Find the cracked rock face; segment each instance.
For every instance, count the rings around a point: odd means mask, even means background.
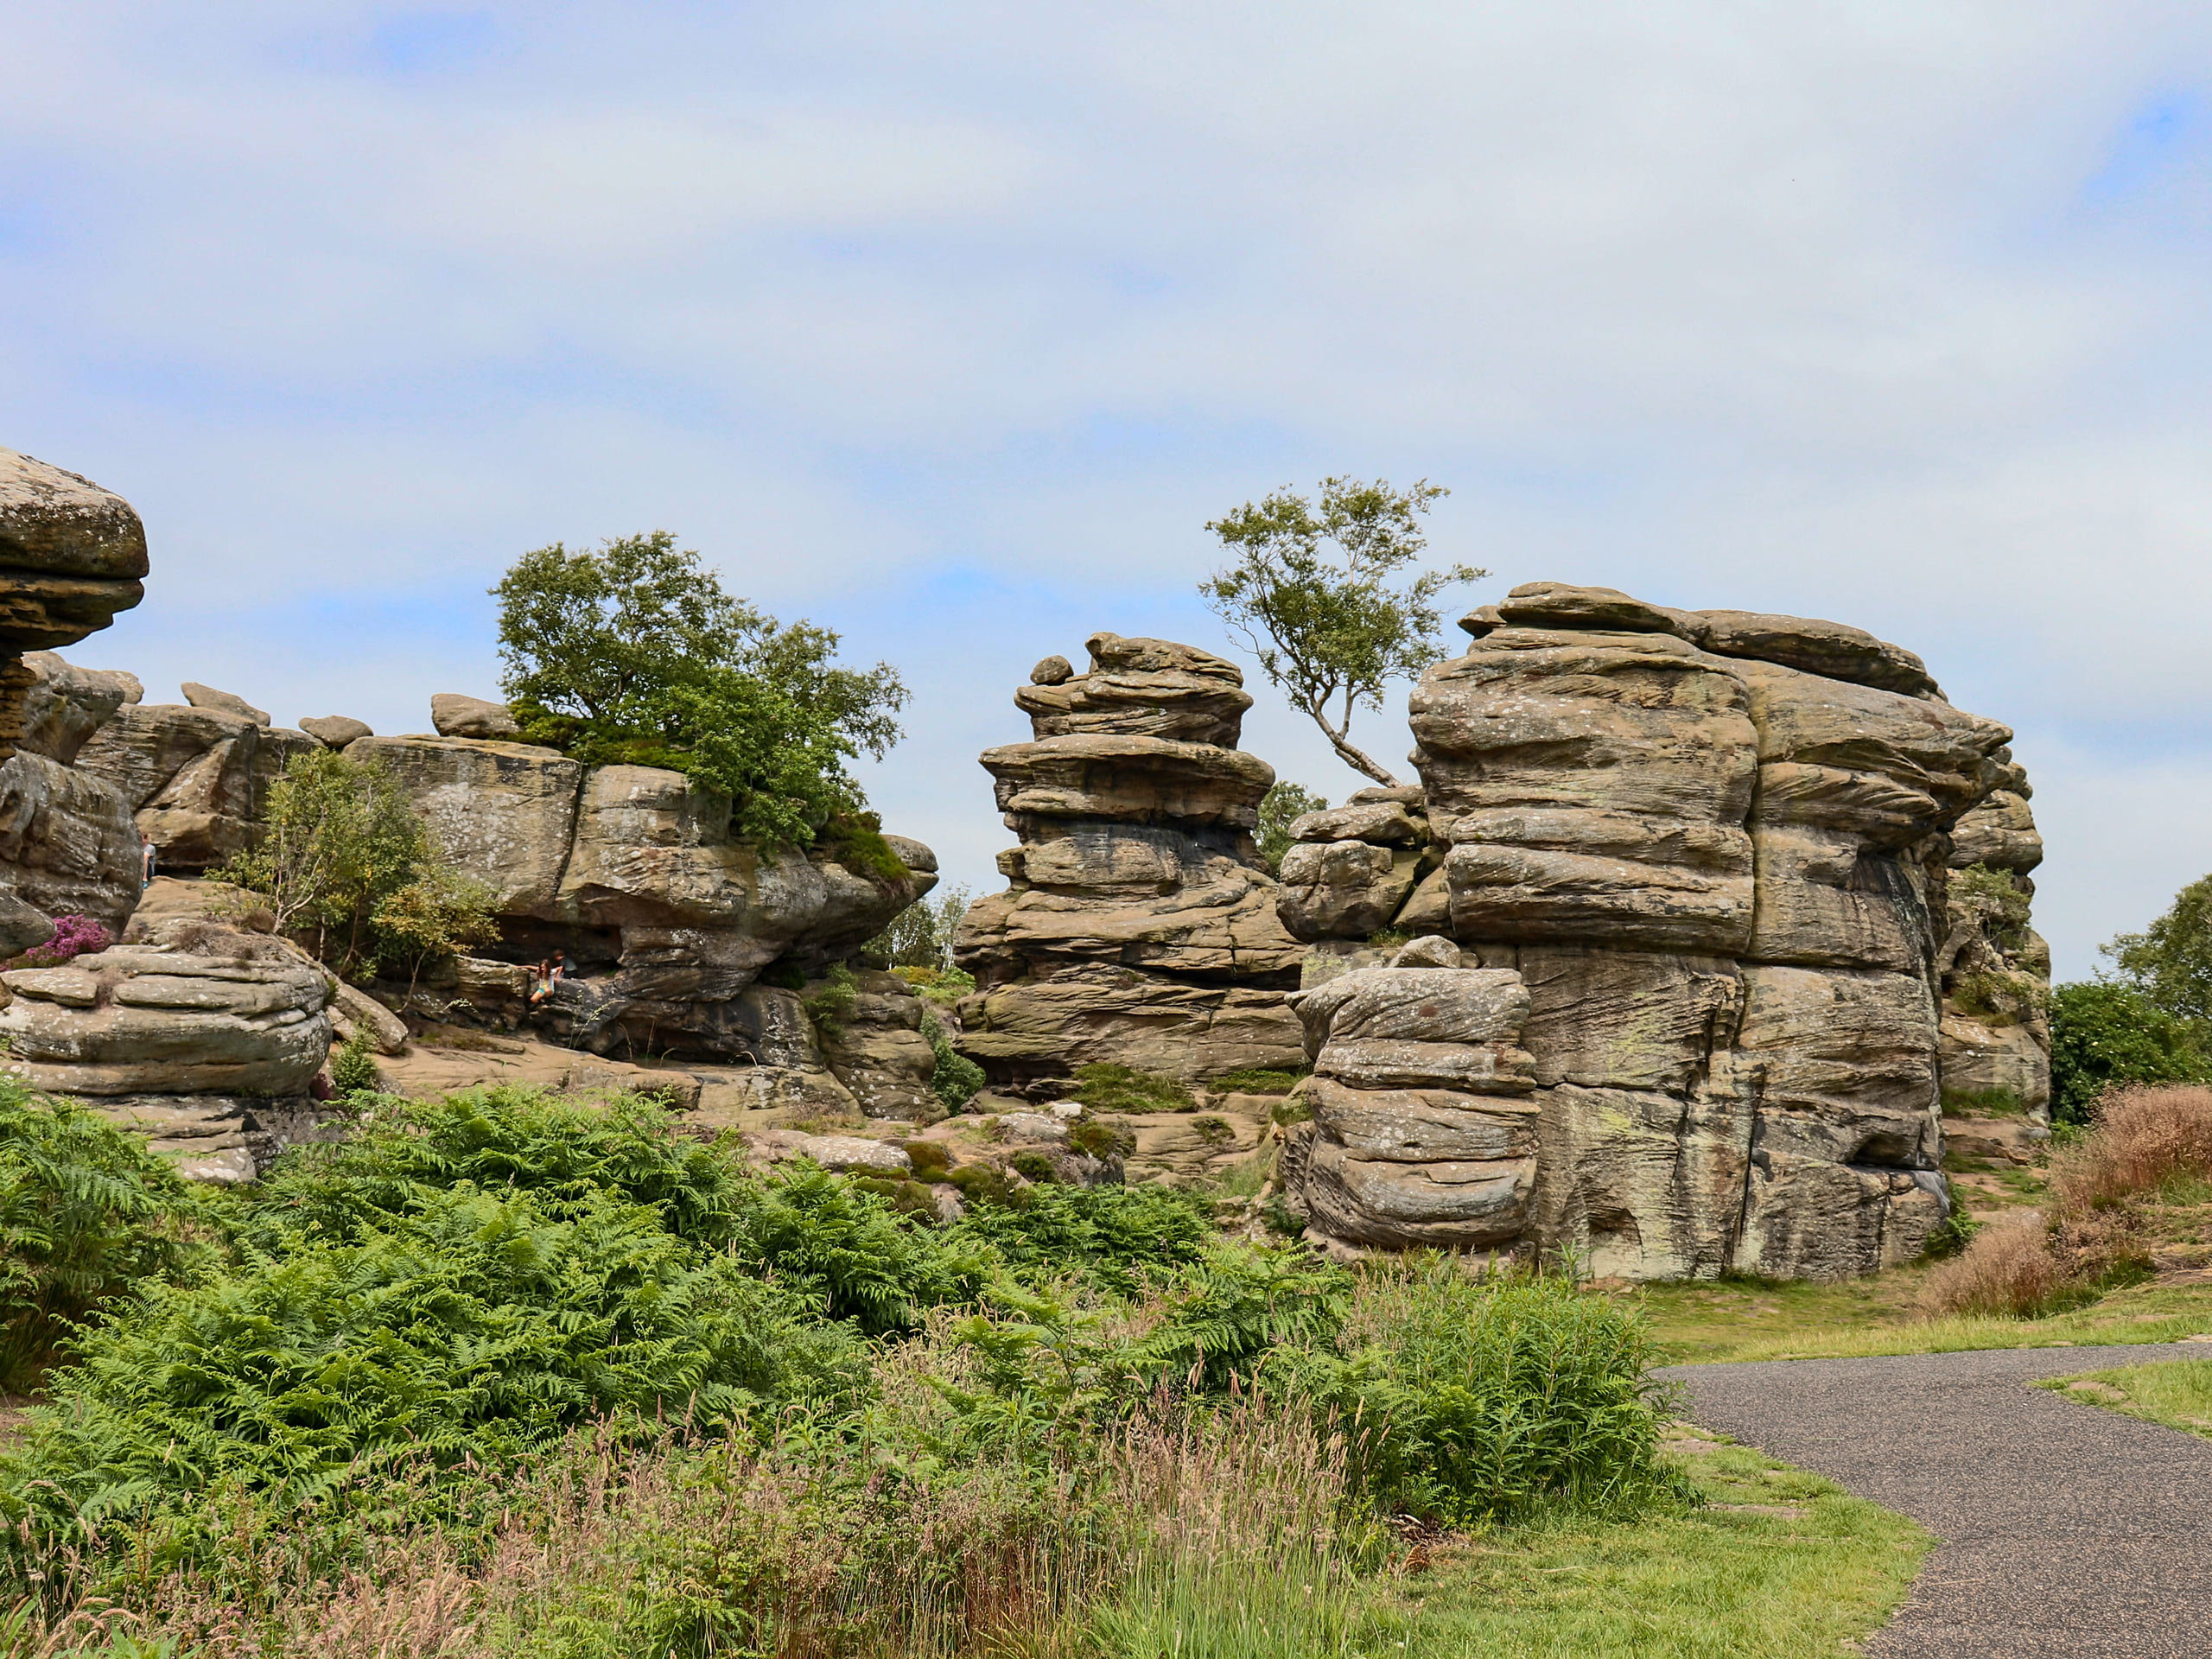
[[[1233,664],[1178,643],[1098,633],[1089,641],[1089,671],[1077,675],[1064,658],[1045,658],[1014,701],[1032,718],[1033,741],[990,749],[982,756],[1005,821],[1021,842],[999,859],[1010,887],[973,905],[961,927],[955,957],[979,982],[978,994],[962,1005],[963,1048],[1002,1087],[1039,1087],[1084,1064],[1104,1060],[1192,1080],[1244,1066],[1294,1064],[1299,1027],[1284,1002],[1303,952],[1278,915],[1279,890],[1252,842],[1259,802],[1274,781],[1271,767],[1235,747],[1250,699]]]
[[[1842,1277],[1911,1259],[1948,1211],[1940,1101],[1961,1090],[2008,1090],[2035,1112],[2048,1097],[2047,1033],[2040,1027],[2025,874],[2041,853],[2005,727],[1951,707],[1914,654],[1841,624],[1747,613],[1676,611],[1613,591],[1533,582],[1466,620],[1471,649],[1427,672],[1411,696],[1411,722],[1436,875],[1399,868],[1417,844],[1384,812],[1316,814],[1286,866],[1285,920],[1317,944],[1330,981],[1300,1001],[1311,1029],[1337,988],[1372,979],[1350,940],[1398,885],[1413,874],[1416,893],[1402,906],[1457,942],[1466,990],[1407,997],[1406,1033],[1384,1038],[1329,1013],[1294,1166],[1316,1236],[1344,1244],[1406,1246],[1444,1240],[1579,1255],[1600,1275]],[[1463,1154],[1491,1130],[1434,1112],[1490,1112],[1509,1086],[1529,1124],[1507,1179]],[[1404,1119],[1389,1157],[1375,1123]],[[1407,1116],[1415,1090],[1431,1116]]]

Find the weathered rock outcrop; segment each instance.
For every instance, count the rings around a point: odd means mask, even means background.
[[[138,688],[127,676],[102,676],[75,669],[49,653],[108,626],[115,613],[139,603],[148,567],[143,524],[127,502],[84,479],[10,450],[0,448],[0,956],[12,956],[49,938],[55,914],[86,913],[115,930],[137,892],[138,843],[129,808],[92,779],[69,770],[79,750]]]
[[[2044,846],[2030,807],[2031,785],[2006,750],[1996,757],[2006,767],[1999,788],[1961,819],[1951,833],[1937,968],[1942,993],[1939,1070],[1946,1108],[2004,1114],[2020,1110],[2037,1124],[2048,1124],[2051,1096],[2049,1017],[2050,949],[2029,925],[2033,871],[2042,861]]]
[[[762,848],[732,835],[730,802],[672,770],[621,766],[588,769],[553,750],[491,739],[421,736],[360,737],[345,749],[349,759],[378,761],[397,779],[424,819],[440,855],[491,891],[510,972],[560,950],[570,974],[537,1016],[562,1040],[594,1052],[675,1054],[822,1066],[821,1054],[791,1061],[754,985],[763,969],[779,962],[804,978],[848,958],[936,882],[936,859],[925,845],[898,836],[883,837],[902,874],[841,862],[830,849]],[[912,1040],[856,1036],[849,1065],[863,1104],[884,1116],[918,1102],[906,1083],[915,1068],[914,1045],[929,1056],[917,1007],[893,1021]],[[480,974],[480,983],[457,985],[465,1001],[520,1004],[528,987]],[[876,1002],[912,990],[900,982],[869,990],[855,1032],[878,1025]]]
[[[1969,1045],[1939,1034],[1938,999],[1971,952],[1950,901],[1955,866],[2025,856],[2002,726],[1951,708],[1913,654],[1837,623],[1742,613],[1675,611],[1612,591],[1537,583],[1466,619],[1472,648],[1423,676],[1410,704],[1423,796],[1300,821],[1301,849],[1286,861],[1286,921],[1338,950],[1413,878],[1401,910],[1450,933],[1467,953],[1466,979],[1497,975],[1513,985],[1473,1053],[1517,1053],[1535,1149],[1495,1223],[1473,1224],[1401,1168],[1361,1185],[1325,1173],[1377,1160],[1371,1103],[1345,1103],[1338,1090],[1429,1087],[1334,1062],[1317,1068],[1310,1147],[1294,1156],[1316,1235],[1349,1243],[1414,1245],[1444,1237],[1581,1255],[1597,1272],[1636,1276],[1842,1276],[1910,1258],[1948,1211],[1939,1103]],[[1306,993],[1300,1009],[1311,1024],[1336,986],[1363,984],[1381,970],[1366,967]],[[1442,866],[1426,889],[1416,864],[1422,809]],[[1478,997],[1471,989],[1423,1004],[1420,1020]],[[2013,1050],[2034,1048],[2035,1028],[2023,1020]],[[1440,1151],[1398,1161],[1456,1166]]]
[[[1277,918],[1278,889],[1254,847],[1257,804],[1274,779],[1271,767],[1235,747],[1249,699],[1236,666],[1194,647],[1100,632],[1090,640],[1090,670],[1077,676],[1063,658],[1046,658],[1015,701],[1033,721],[1033,741],[986,751],[981,762],[994,778],[998,806],[1022,844],[1000,856],[1010,887],[970,907],[956,944],[956,959],[978,979],[978,994],[962,1003],[963,1048],[1002,1085],[1025,1089],[1092,1061],[1110,1061],[1193,1080],[1245,1065],[1291,1064],[1300,1039],[1282,995],[1294,984],[1301,950]]]
[[[291,757],[321,747],[305,732],[272,727],[227,707],[132,703],[123,704],[84,741],[76,756],[76,769],[111,786],[134,815],[139,833],[155,846],[163,868],[203,870],[223,863],[245,849],[265,802],[267,788]]]

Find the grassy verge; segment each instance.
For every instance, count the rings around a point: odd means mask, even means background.
[[[2084,1306],[2037,1319],[1985,1316],[1920,1317],[1916,1311],[1921,1269],[1904,1269],[1869,1280],[1827,1285],[1749,1281],[1645,1286],[1622,1294],[1644,1312],[1658,1344],[1675,1363],[1695,1363],[1940,1352],[1980,1349],[2150,1344],[2212,1332],[2212,1284],[2146,1284],[2114,1290]]]
[[[1903,1599],[1933,1540],[1912,1522],[1750,1450],[1682,1432],[1669,1450],[1707,1502],[1705,1508],[1605,1527],[1553,1523],[1439,1548],[1428,1574],[1402,1581],[1389,1616],[1377,1620],[1364,1652],[1426,1659],[1800,1659],[1808,1654],[1836,1652],[1885,1623]]]
[[[2212,1357],[2159,1362],[2103,1370],[2045,1381],[2037,1385],[2066,1393],[2067,1397],[2212,1439]]]

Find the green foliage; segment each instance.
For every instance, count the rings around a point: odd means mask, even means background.
[[[1661,1464],[1658,1442],[1669,1402],[1647,1377],[1656,1356],[1648,1330],[1636,1314],[1555,1274],[1475,1276],[1457,1259],[1411,1259],[1373,1271],[1336,1355],[1284,1353],[1278,1367],[1334,1408],[1340,1422],[1355,1425],[1362,1478],[1387,1505],[1439,1524],[1461,1526],[1521,1520],[1548,1509],[1622,1513],[1681,1495],[1679,1480]]]
[[[2140,933],[2120,934],[2101,949],[2113,960],[2120,978],[2154,1006],[2194,1027],[2201,1035],[2212,1033],[2212,875],[2183,887],[2168,910]]]
[[[1135,1136],[1129,1131],[1112,1126],[1096,1119],[1086,1117],[1070,1125],[1069,1140],[1071,1148],[1080,1154],[1103,1160],[1128,1157],[1135,1148]]]
[[[358,1027],[330,1056],[329,1065],[332,1090],[340,1099],[358,1094],[373,1094],[380,1088],[380,1079],[365,1027]]]
[[[1294,1071],[1252,1067],[1223,1073],[1211,1079],[1211,1087],[1217,1092],[1266,1095],[1286,1095],[1312,1071],[1310,1067],[1302,1067]]]
[[[983,1087],[987,1078],[980,1065],[958,1053],[941,1021],[925,1013],[922,1030],[932,1050],[936,1059],[931,1079],[931,1090],[951,1114],[963,1111]]]
[[[283,932],[315,931],[317,954],[349,976],[396,966],[414,974],[494,931],[490,891],[443,863],[430,849],[427,832],[404,789],[380,760],[356,761],[320,747],[290,759],[270,787],[252,845],[213,874],[264,899]]]
[[[1213,1229],[1198,1203],[1185,1195],[1158,1185],[1135,1187],[1057,1185],[1036,1192],[1020,1210],[979,1203],[955,1228],[960,1236],[988,1247],[1012,1268],[1041,1275],[1087,1274],[1120,1294],[1135,1294],[1145,1270],[1167,1271],[1199,1262]]]
[[[2026,950],[2030,940],[2031,898],[2011,872],[1979,863],[1949,874],[1947,899],[1952,906],[1971,913],[1992,944],[2008,955]]]
[[[1256,842],[1260,855],[1270,874],[1280,874],[1282,858],[1292,844],[1290,825],[1306,813],[1327,810],[1330,801],[1295,783],[1284,780],[1273,785],[1259,804]]]
[[[804,999],[803,1006],[819,1034],[825,1040],[834,1041],[843,1034],[845,1023],[852,1018],[857,1006],[857,982],[849,967],[842,962],[830,966],[821,990]]]
[[[1116,1063],[1099,1062],[1079,1066],[1075,1072],[1078,1085],[1071,1097],[1095,1111],[1133,1113],[1179,1112],[1195,1109],[1197,1103],[1188,1088],[1175,1079],[1161,1074],[1141,1071]]]
[[[1007,1166],[1015,1173],[1032,1183],[1046,1184],[1057,1182],[1058,1174],[1049,1157],[1041,1152],[1031,1150],[1017,1153],[1007,1160]]]
[[[97,1114],[68,1099],[35,1097],[13,1079],[0,1077],[0,1391],[24,1392],[67,1339],[74,1323],[131,1287],[181,1275],[205,1251],[189,1242],[204,1207],[168,1164]]]
[[[1965,1198],[1965,1189],[1956,1182],[1950,1185],[1950,1209],[1944,1220],[1931,1230],[1923,1254],[1929,1260],[1948,1260],[1962,1254],[1982,1227],[1982,1222],[1969,1211]]]
[[[2212,1081],[2212,1060],[2204,1053],[2194,1027],[2129,986],[2106,982],[2060,985],[2052,995],[2051,1013],[2053,1116],[2059,1122],[2086,1123],[2098,1096],[2113,1084]]]
[[[1423,481],[1402,493],[1385,483],[1330,476],[1319,486],[1319,506],[1286,488],[1208,524],[1235,559],[1199,585],[1201,596],[1257,657],[1263,673],[1321,728],[1341,760],[1386,786],[1397,781],[1386,769],[1351,744],[1346,734],[1356,707],[1381,709],[1382,688],[1390,678],[1415,677],[1443,655],[1435,597],[1447,585],[1481,579],[1487,572],[1459,564],[1393,585],[1395,574],[1417,559],[1427,543],[1417,520],[1446,490]]]
[[[749,840],[808,845],[841,815],[851,821],[842,834],[864,863],[904,874],[895,857],[857,817],[863,800],[847,765],[863,751],[880,759],[900,735],[894,717],[907,695],[895,671],[884,664],[865,672],[836,664],[837,634],[804,621],[786,626],[724,593],[716,576],[663,531],[571,553],[559,543],[524,555],[491,592],[499,600],[503,682],[527,739],[560,747],[589,765],[626,763],[671,766],[730,798],[736,833]]]
[[[795,991],[804,990],[808,982],[804,969],[797,963],[785,959],[779,959],[764,969],[759,976],[760,982],[774,988]]]
[[[963,885],[955,885],[906,908],[865,948],[866,954],[893,969],[931,970],[935,976],[956,973],[951,949],[960,924],[972,901],[972,890]],[[971,976],[962,975],[971,989],[974,982]]]

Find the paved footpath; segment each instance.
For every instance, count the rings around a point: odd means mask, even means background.
[[[2031,1350],[1671,1368],[1659,1375],[1684,1385],[1694,1421],[1827,1477],[1852,1491],[1911,1516],[1942,1540],[1897,1619],[1866,1643],[1867,1654],[1890,1659],[2204,1659],[2212,1655],[2212,1441],[2065,1398],[2063,1393],[2026,1386],[2035,1379],[2171,1358],[2212,1359],[2207,1344]]]

